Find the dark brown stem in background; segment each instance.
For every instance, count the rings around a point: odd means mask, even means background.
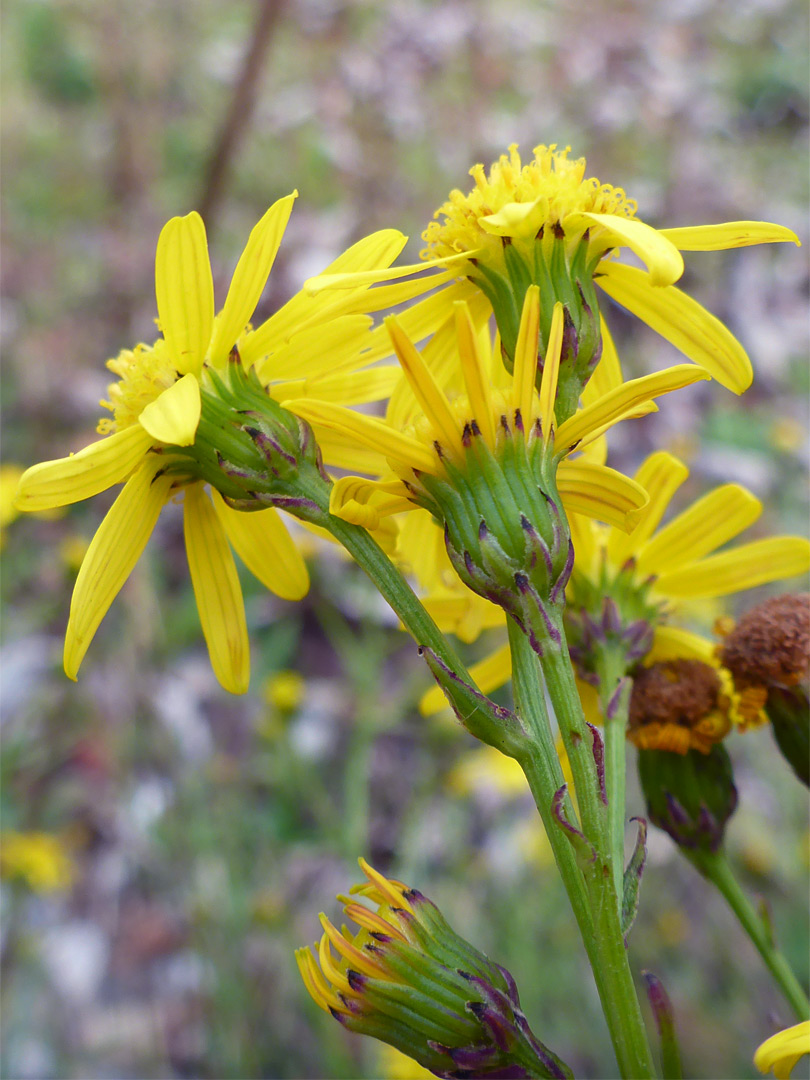
[[[224,192],[229,164],[241,139],[248,127],[254,111],[265,58],[284,7],[285,0],[258,0],[255,24],[251,31],[249,44],[240,73],[234,87],[231,102],[213,147],[203,182],[198,207],[210,235],[213,230],[216,214]]]

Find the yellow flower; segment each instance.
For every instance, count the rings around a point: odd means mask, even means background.
[[[502,295],[504,285],[514,293],[519,308],[526,283],[547,277],[571,280],[567,304],[573,316],[592,281],[730,390],[740,393],[751,384],[751,364],[742,347],[721,322],[674,285],[684,271],[681,252],[725,249],[772,242],[800,242],[790,229],[764,222],[749,221],[657,230],[637,218],[637,203],[622,190],[585,175],[585,158],[572,160],[554,144],[535,147],[533,159],[524,166],[515,144],[486,172],[480,163],[470,170],[476,185],[467,194],[455,189],[423,234],[427,245],[421,256],[427,263],[469,278],[487,294],[496,312],[507,352],[511,357],[511,318]],[[364,278],[330,274],[306,283],[311,290],[351,287]],[[645,271],[618,261],[611,254],[626,247],[645,264]],[[574,320],[579,336],[591,333],[587,324],[594,312],[579,310]],[[396,269],[399,276],[420,271],[426,262]],[[543,325],[550,323],[551,312],[548,304]]]
[[[638,513],[635,526],[630,532],[599,524],[575,512],[568,515],[576,556],[568,590],[569,612],[592,595],[600,604],[604,597],[615,595],[626,603],[638,603],[655,611],[652,648],[644,658],[647,664],[681,658],[697,659],[718,669],[724,691],[732,702],[731,719],[745,727],[745,714],[730,677],[717,660],[713,642],[665,621],[683,602],[725,596],[777,580],[804,574],[810,567],[810,544],[804,537],[779,535],[716,551],[755,522],[762,513],[762,503],[739,484],[725,484],[713,490],[658,528],[673,497],[689,474],[685,465],[668,452],[656,452],[648,457],[634,476],[635,481],[650,493],[650,500]],[[481,691],[488,694],[511,677],[511,660],[507,645],[470,668]],[[430,712],[445,705],[436,687],[423,697],[421,708]]]
[[[287,713],[293,712],[302,702],[305,690],[305,682],[302,676],[297,672],[289,670],[276,672],[266,679],[263,689],[263,693],[266,701],[280,712]]]
[[[810,1021],[805,1021],[779,1032],[768,1039],[759,1046],[754,1057],[754,1063],[761,1073],[772,1071],[777,1080],[789,1080],[796,1065],[803,1056],[810,1054]]]
[[[33,892],[46,893],[66,890],[70,887],[75,875],[74,865],[62,841],[55,835],[37,831],[20,832],[8,830],[0,834],[0,876],[6,879],[23,881]]]
[[[262,398],[289,394],[305,377],[327,399],[358,404],[388,394],[399,369],[391,366],[365,371],[370,320],[366,312],[415,294],[398,286],[381,297],[362,286],[336,299],[298,294],[255,330],[248,323],[261,296],[296,197],[295,193],[277,201],[257,224],[236,267],[223,309],[215,316],[212,277],[204,225],[198,213],[171,219],[161,232],[156,253],[156,293],[161,339],[124,351],[107,365],[119,378],[102,405],[114,414],[98,425],[105,437],[69,457],[32,466],[22,477],[16,502],[19,510],[38,511],[79,501],[120,483],[125,485],[91,542],[76,581],[65,643],[64,670],[73,679],[99,624],[142,553],[164,504],[182,494],[186,549],[196,601],[214,672],[223,686],[235,694],[246,691],[249,678],[249,645],[241,590],[231,546],[260,581],[283,599],[303,597],[309,585],[305,563],[274,506],[247,514],[228,505],[218,490],[207,491],[195,453],[206,446],[204,402],[215,408],[222,386],[232,386],[238,368]],[[384,230],[361,241],[331,264],[335,272],[388,266],[407,240],[394,230]],[[359,457],[335,440],[322,448],[327,461],[357,468]],[[204,479],[217,478],[217,447],[207,446]]]
[[[526,779],[522,769],[516,760],[505,755],[492,746],[482,746],[466,752],[461,756],[447,776],[447,784],[450,791],[458,795],[470,795],[482,788],[493,790],[506,797],[524,796],[528,791]]]
[[[344,925],[339,931],[322,912],[320,919],[324,932],[319,944],[295,951],[303,982],[314,1001],[348,1029],[371,1036],[392,1045],[438,1075],[504,1075],[504,1070],[520,1064],[527,1075],[571,1076],[569,1069],[531,1033],[519,1009],[517,989],[511,974],[453,931],[435,904],[417,890],[382,875],[361,859],[360,866],[369,881],[351,888],[349,896],[338,896],[347,918],[360,928],[354,932]],[[356,900],[360,896],[377,906],[375,911]]]
[[[518,433],[530,444],[540,442],[561,462],[555,480],[566,507],[624,526],[645,501],[644,491],[621,474],[583,456],[575,461],[565,460],[573,450],[599,438],[612,424],[650,409],[653,398],[709,376],[701,369],[682,364],[630,382],[615,382],[612,372],[597,382],[583,409],[557,427],[554,408],[562,335],[561,309],[558,304],[557,331],[546,359],[540,391],[535,390],[534,379],[538,342],[539,289],[532,287],[527,291],[513,376],[503,370],[496,342],[491,341],[480,304],[455,303],[454,326],[445,327],[420,354],[393,316],[385,320],[405,378],[392,396],[385,421],[330,403],[301,398],[283,400],[283,405],[316,426],[333,430],[371,449],[387,462],[393,479],[375,482],[358,477],[341,478],[332,488],[331,512],[371,528],[383,517],[425,505],[425,476],[448,480],[455,470],[465,469],[471,445],[497,457]]]

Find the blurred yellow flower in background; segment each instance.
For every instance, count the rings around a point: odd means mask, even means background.
[[[75,877],[75,866],[63,841],[56,835],[38,831],[17,831],[9,830],[0,833],[0,877],[6,880],[22,882],[35,892],[45,894],[69,889]]]

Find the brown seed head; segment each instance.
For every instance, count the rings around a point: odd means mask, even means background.
[[[726,637],[719,651],[721,661],[731,672],[738,688],[779,685],[788,686],[796,684],[810,673],[810,593],[782,595],[768,600],[747,612]]]
[[[706,753],[729,732],[730,726],[728,715],[729,701],[723,693],[720,679],[716,670],[709,665],[693,659],[676,659],[658,663],[643,669],[635,676],[630,704],[628,736],[640,749],[658,749],[681,754],[693,749]]]

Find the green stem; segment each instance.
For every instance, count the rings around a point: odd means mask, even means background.
[[[519,714],[529,728],[532,745],[522,764],[549,837],[587,952],[622,1076],[630,1079],[655,1076],[653,1061],[628,961],[619,919],[618,903],[607,862],[596,854],[592,861],[583,860],[581,870],[566,832],[552,813],[552,801],[564,781],[548,718],[538,660],[526,637],[510,620],[509,633],[512,652],[514,694]],[[565,808],[566,816],[572,823],[575,819],[568,803]]]
[[[597,858],[586,868],[586,897],[582,885],[583,873],[560,825],[553,819],[552,800],[564,781],[546,717],[542,718],[544,698],[536,672],[537,660],[521,633],[516,648],[521,700],[528,714],[524,722],[535,724],[531,748],[520,756],[555,852],[589,956],[622,1076],[628,1078],[653,1077],[654,1067],[625,950],[609,859]],[[419,644],[430,648],[444,665],[461,678],[471,682],[467,670],[395,566],[366,531],[329,514],[322,491],[307,492],[325,513],[322,523],[355,558]],[[562,638],[569,676],[559,662],[554,665],[555,685],[565,687],[566,708],[559,693],[555,709],[559,718],[572,717],[571,723],[561,723],[564,732],[577,728],[577,737],[568,741],[580,807],[587,806],[586,835],[600,854],[606,847],[606,819],[599,792],[589,733],[585,727],[564,636]]]
[[[714,853],[704,852],[689,853],[689,858],[700,872],[713,884],[724,897],[780,987],[799,1020],[806,1020],[810,1015],[810,1002],[783,955],[775,944],[769,929],[742,890],[723,851]]]
[[[608,831],[613,862],[614,884],[620,903],[623,890],[624,847],[626,809],[625,808],[626,766],[626,732],[632,683],[628,678],[620,689],[619,685],[626,672],[626,663],[623,650],[610,648],[607,644],[596,652],[596,668],[599,679],[599,695],[604,727],[605,757],[605,782],[608,799]]]
[[[525,773],[552,848],[553,853],[586,947],[593,937],[593,924],[584,879],[571,844],[553,815],[552,802],[555,795],[565,783],[546,708],[544,689],[536,656],[524,634],[510,618],[508,628],[512,662],[512,676],[515,705],[530,734],[526,756],[520,762]],[[570,820],[576,820],[569,797],[565,808]]]
[[[559,644],[548,639],[544,644],[544,652],[540,662],[551,702],[569,758],[585,835],[592,844],[599,855],[612,863],[608,831],[608,817],[606,801],[603,793],[604,771],[600,777],[594,752],[594,734],[587,728],[569,652],[560,608],[553,608],[550,613],[552,621],[559,635]]]

